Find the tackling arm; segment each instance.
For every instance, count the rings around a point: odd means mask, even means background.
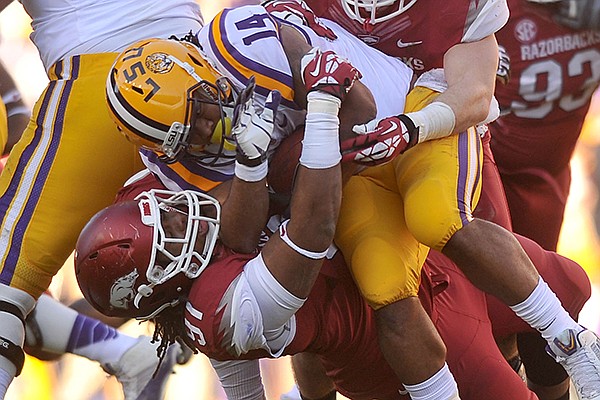
[[[446,91],[439,95],[436,101],[442,102],[450,106],[455,116],[454,132],[460,132],[485,120],[489,111],[495,86],[495,81],[498,64],[498,46],[494,35],[490,35],[476,42],[462,43],[456,45],[447,51],[444,57],[444,70],[448,87]]]

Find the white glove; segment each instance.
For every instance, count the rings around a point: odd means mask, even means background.
[[[251,77],[246,87],[240,94],[236,102],[233,119],[232,135],[237,144],[237,152],[236,161],[239,163],[249,167],[255,167],[266,161],[267,155],[267,151],[271,142],[274,125],[274,118],[281,99],[280,93],[275,90],[269,93],[267,97],[264,109],[261,114],[257,114],[254,104],[253,98],[255,83],[254,77]]]

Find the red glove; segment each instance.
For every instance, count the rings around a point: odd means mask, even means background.
[[[351,161],[367,166],[372,166],[384,164],[391,161],[397,156],[403,153],[418,143],[418,129],[410,118],[403,114],[402,115],[389,117],[378,120],[373,120],[366,124],[355,126],[353,130],[357,135],[353,138],[341,141],[342,162]]]
[[[347,60],[339,56],[332,51],[327,51],[323,52],[318,48],[314,47],[301,58],[301,67],[303,79],[307,92],[315,90],[319,90],[337,97],[343,101],[346,95],[350,90],[356,81],[362,77],[361,73]]]
[[[337,39],[337,35],[329,28],[322,24],[318,18],[304,1],[286,0],[267,0],[261,4],[268,12],[277,17],[295,23],[310,27],[317,35],[333,40]]]

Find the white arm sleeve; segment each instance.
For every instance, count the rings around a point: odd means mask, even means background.
[[[289,292],[275,279],[266,266],[260,254],[248,262],[235,285],[231,310],[230,325],[233,331],[232,344],[238,354],[243,354],[253,349],[265,349],[274,357],[279,357],[295,336],[296,330],[295,313],[304,303],[305,299],[300,299]]]
[[[209,359],[219,378],[221,384],[226,394],[228,400],[265,400],[265,395],[260,373],[259,360],[242,360],[220,361]]]

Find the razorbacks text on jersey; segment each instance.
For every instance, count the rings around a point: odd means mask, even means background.
[[[511,59],[511,76],[508,84],[496,86],[496,95],[504,115],[490,126],[492,137],[491,145],[505,188],[515,231],[535,240],[547,249],[556,250],[570,185],[570,160],[572,156],[594,93],[600,84],[600,31],[578,31],[565,27],[553,21],[548,6],[534,5],[522,0],[510,0],[511,18],[506,26],[497,33],[499,45],[505,48]]]

